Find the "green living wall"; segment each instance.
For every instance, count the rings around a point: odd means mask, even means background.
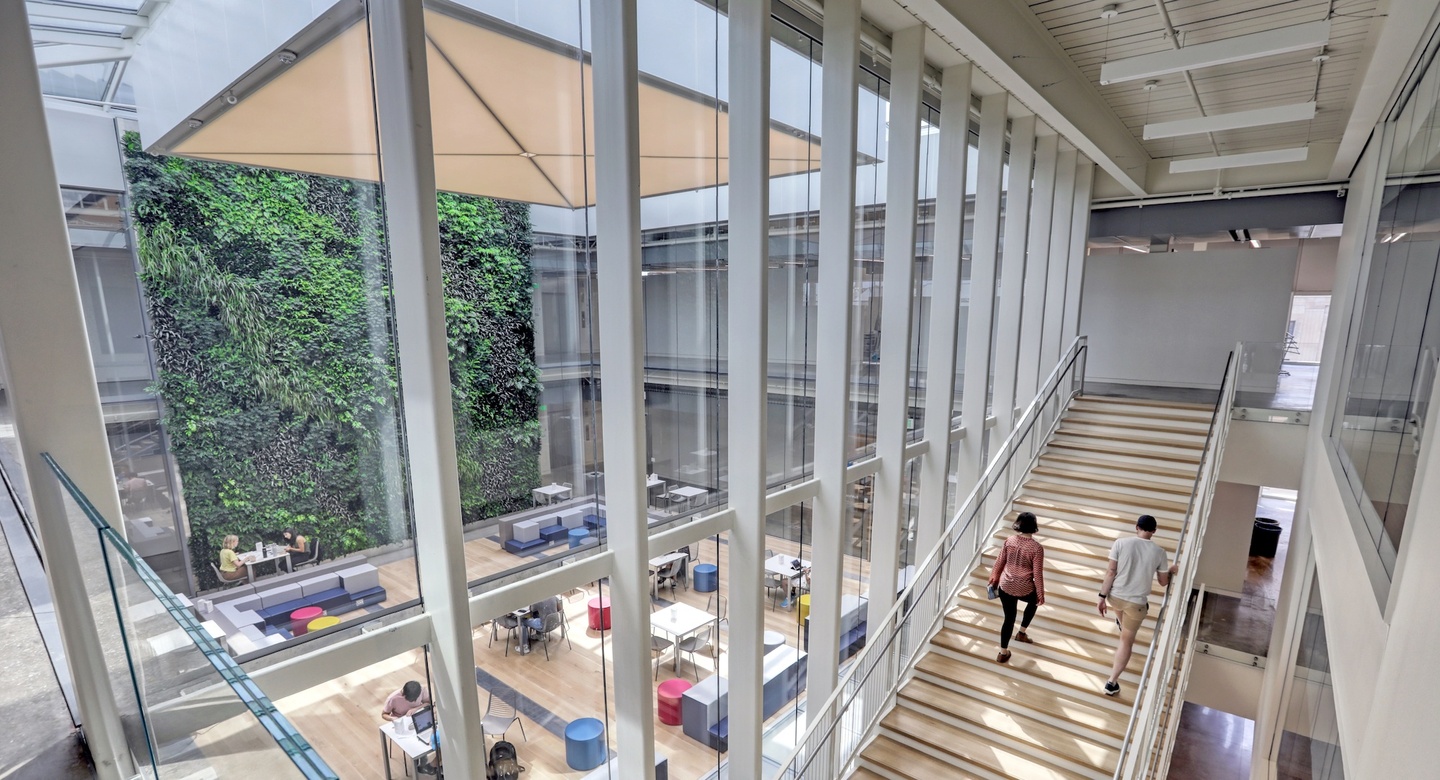
[[[158,367],[158,388],[174,455],[180,470],[190,529],[190,551],[202,586],[215,582],[210,567],[226,534],[238,534],[244,548],[294,525],[321,542],[324,557],[380,546],[409,536],[398,404],[399,389],[380,188],[371,183],[146,154],[133,133],[125,140],[126,170]],[[526,506],[539,477],[538,371],[534,359],[528,206],[485,198],[442,193],[438,196],[449,351],[464,522],[473,522]]]

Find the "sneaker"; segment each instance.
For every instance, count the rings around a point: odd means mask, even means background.
[[[1115,696],[1119,694],[1121,689],[1118,682],[1107,681],[1104,685],[1104,693],[1108,696]]]
[[[788,599],[782,601],[780,606],[783,608],[789,608],[791,604],[790,600]]]

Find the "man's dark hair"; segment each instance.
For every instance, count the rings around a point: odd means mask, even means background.
[[[420,683],[412,680],[405,683],[402,689],[402,694],[405,699],[410,702],[415,702],[420,698],[422,691],[422,687]]]
[[[1147,514],[1140,516],[1137,520],[1136,527],[1142,531],[1152,533],[1156,532],[1158,525],[1156,519],[1152,516]]]
[[[1038,522],[1036,516],[1030,512],[1024,512],[1019,514],[1013,526],[1015,531],[1019,533],[1032,534],[1038,532]]]

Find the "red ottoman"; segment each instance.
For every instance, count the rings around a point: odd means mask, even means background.
[[[588,629],[601,631],[610,629],[610,603],[608,597],[597,597],[589,600],[588,605]]]
[[[310,607],[305,607],[295,610],[290,614],[291,628],[291,632],[293,636],[300,636],[307,632],[307,627],[309,622],[324,615],[324,611],[321,607],[315,606]]]
[[[677,678],[660,683],[657,690],[657,701],[658,715],[661,722],[668,725],[682,725],[682,714],[681,701],[684,693],[692,687],[689,681]]]

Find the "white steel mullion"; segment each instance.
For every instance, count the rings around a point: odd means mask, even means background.
[[[5,171],[0,196],[0,300],[1,374],[8,376],[7,400],[33,505],[35,525],[44,554],[44,570],[86,741],[94,758],[95,775],[103,780],[118,780],[136,775],[110,674],[99,624],[113,632],[116,619],[103,563],[94,559],[101,543],[85,519],[75,523],[87,537],[78,547],[62,488],[40,456],[49,452],[107,519],[124,528],[67,226],[60,196],[25,6],[20,3],[0,3],[0,101],[7,107],[0,119],[0,170]],[[96,609],[112,613],[97,621]]]
[[[1011,121],[1009,168],[1006,192],[1005,229],[999,284],[1000,301],[996,319],[996,330],[994,388],[992,408],[998,425],[992,434],[1002,441],[1012,429],[1016,404],[1017,365],[1021,323],[1022,290],[1026,267],[1026,240],[1030,215],[1032,168],[1034,162],[1036,117],[1030,113]]]
[[[832,0],[826,3],[823,24],[825,55],[822,78],[821,136],[822,140],[820,228],[818,267],[814,474],[821,486],[812,513],[813,562],[808,695],[814,703],[827,700],[836,684],[844,551],[849,535],[844,516],[847,490],[846,470],[852,445],[849,400],[854,253],[855,188],[855,156],[857,132],[860,0]]]
[[[420,5],[404,0],[375,0],[369,4],[376,110],[398,350],[414,518],[419,590],[431,624],[430,667],[447,771],[462,777],[480,777],[485,769],[469,609],[441,265],[424,19]]]
[[[637,36],[636,0],[595,0],[591,15],[595,142],[596,220],[599,320],[606,325],[601,377],[605,400],[602,405],[609,549],[616,558],[610,581],[612,664],[614,681],[615,735],[620,777],[654,779],[653,708],[651,691],[650,646],[650,609],[642,364],[643,356],[643,302],[641,282]]]
[[[928,336],[925,387],[924,435],[932,447],[921,461],[921,478],[913,556],[918,564],[935,548],[948,519],[945,514],[950,466],[950,433],[953,405],[961,280],[971,74],[970,62],[948,67],[942,73],[943,100],[939,136],[938,180],[936,194],[931,306]],[[970,433],[981,436],[980,427]]]
[[[1017,353],[1016,407],[1022,411],[1037,393],[1040,380],[1040,340],[1043,327],[1044,307],[1050,257],[1049,250],[1059,139],[1058,134],[1041,124],[1037,129],[1034,187],[1027,244],[1019,346]]]
[[[1070,148],[1062,150],[1058,156],[1054,203],[1052,209],[1047,286],[1038,375],[1044,377],[1058,360],[1063,348],[1061,337],[1064,312],[1065,286],[1068,275],[1071,229],[1071,216],[1075,193],[1074,189],[1077,169],[1077,150]]]
[[[728,396],[729,504],[735,515],[729,538],[729,639],[731,648],[757,648],[763,645],[764,617],[763,586],[767,481],[768,325],[769,191],[770,12],[768,3],[736,3],[729,7],[729,237]],[[760,652],[731,653],[729,664],[729,756],[731,777],[762,777],[762,709],[763,658]]]
[[[961,420],[974,435],[967,435],[960,443],[955,467],[957,496],[966,496],[981,472],[985,456],[985,421],[990,370],[1000,232],[1000,213],[1003,179],[1004,151],[1009,94],[1000,92],[982,97],[974,219],[970,289]]]
[[[868,617],[869,625],[877,627],[893,605],[896,592],[900,522],[904,514],[904,481],[911,360],[918,177],[925,26],[918,25],[895,32],[892,38],[891,79],[885,218],[885,270],[882,300],[882,336],[877,417],[877,452],[880,468],[875,480]]]
[[[1069,245],[1069,265],[1067,276],[1064,315],[1059,349],[1064,350],[1076,337],[1079,329],[1081,297],[1089,225],[1091,192],[1095,165],[1081,155],[1077,165]]]

